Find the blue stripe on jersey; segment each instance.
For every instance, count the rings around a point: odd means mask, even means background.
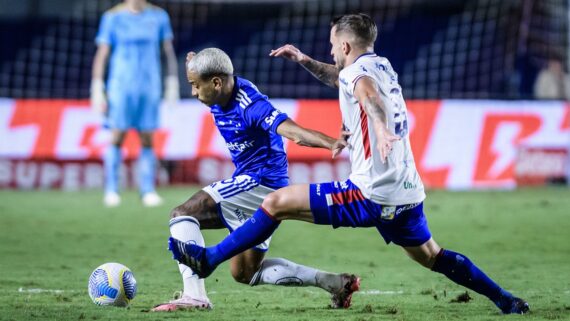
[[[223,195],[224,198],[229,198],[240,193],[248,191],[260,185],[252,181],[252,183],[242,188],[237,189],[232,192],[229,192]]]
[[[219,190],[220,195],[224,197],[228,197],[226,195],[233,192],[237,190],[244,191],[246,187],[252,185],[257,186],[259,185],[256,181],[252,180],[248,180],[237,184],[233,184],[232,186],[224,187],[225,188]]]
[[[260,184],[272,188],[277,189],[288,185],[287,167],[288,166],[282,138],[276,131],[278,126],[287,119],[287,115],[274,108],[266,96],[261,93],[252,83],[245,79],[238,77],[234,77],[235,84],[231,98],[226,106],[215,105],[211,107],[211,112],[214,118],[215,124],[223,137],[229,150],[233,162],[236,168],[233,177],[244,174],[250,176]],[[230,193],[231,188],[225,187],[219,191],[225,193]]]

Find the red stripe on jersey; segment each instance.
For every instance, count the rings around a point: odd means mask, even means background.
[[[351,203],[355,201],[361,201],[365,199],[360,190],[356,189],[352,190],[350,190],[333,194],[331,194],[331,198],[334,204],[339,204],[339,205]]]
[[[362,104],[359,103],[360,109],[360,121],[362,132],[362,139],[364,150],[365,156],[365,160],[371,157],[370,139],[369,138],[368,124],[367,115],[363,108]]]

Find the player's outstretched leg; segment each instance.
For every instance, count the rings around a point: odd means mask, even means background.
[[[268,258],[263,261],[259,269],[251,278],[249,285],[253,286],[264,285],[299,286],[312,286],[320,288],[331,294],[331,302],[330,307],[335,308],[349,308],[351,304],[351,300],[353,292],[358,291],[360,286],[360,278],[352,274],[344,273],[340,274],[327,272],[293,262],[283,258]]]
[[[529,310],[529,304],[522,299],[516,297],[507,291],[503,289],[491,279],[465,256],[461,254],[449,250],[441,249],[435,260],[432,270],[443,274],[453,281],[489,298],[505,314],[526,314]]]

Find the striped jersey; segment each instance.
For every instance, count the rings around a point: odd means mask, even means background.
[[[357,58],[353,64],[344,68],[339,75],[339,97],[343,123],[344,128],[352,133],[349,139],[350,147],[349,151],[351,166],[350,180],[362,190],[364,196],[379,204],[396,206],[420,202],[425,198],[424,187],[416,168],[410,144],[408,129],[407,110],[398,81],[398,77],[388,60],[373,53],[366,53]],[[382,101],[386,108],[388,127],[393,134],[401,136],[401,140],[393,143],[393,150],[389,153],[387,163],[382,163],[380,153],[377,147],[377,141],[372,124],[359,101],[354,96],[355,85],[363,77],[368,77],[373,80],[376,85]]]
[[[277,189],[288,185],[288,165],[282,137],[276,131],[278,126],[289,117],[281,112],[272,105],[266,96],[259,92],[256,86],[249,81],[239,77],[234,77],[235,84],[231,99],[226,106],[215,105],[210,107],[215,124],[225,141],[236,169],[232,177],[246,174],[255,179],[260,184],[272,188]]]

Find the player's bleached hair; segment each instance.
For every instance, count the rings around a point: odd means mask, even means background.
[[[372,46],[376,40],[378,31],[377,32],[377,27],[373,19],[369,16],[360,12],[359,14],[349,14],[336,17],[331,20],[331,28],[336,27],[335,34],[343,33],[347,33],[353,36],[355,44],[360,47],[365,48]]]
[[[214,76],[229,76],[233,75],[234,69],[230,58],[225,52],[217,48],[206,48],[197,53],[187,64],[187,69],[198,74],[203,79],[208,79]]]

